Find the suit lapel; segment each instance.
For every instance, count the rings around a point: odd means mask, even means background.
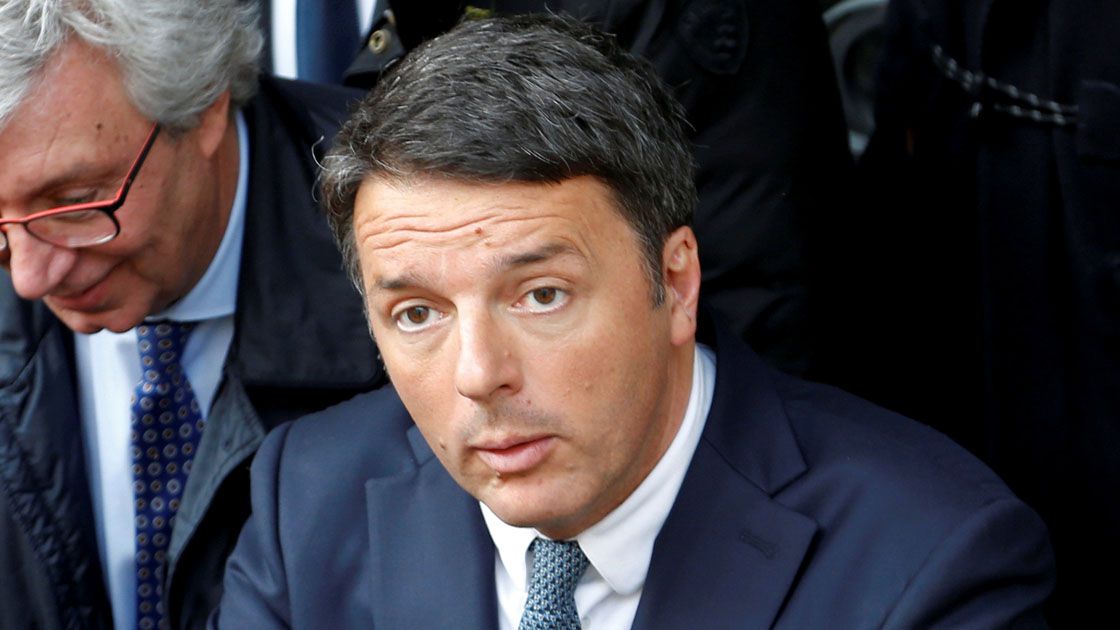
[[[693,628],[698,624],[705,627],[766,628],[772,626],[796,578],[818,528],[813,520],[781,505],[771,497],[803,474],[806,466],[770,373],[760,360],[722,328],[716,332],[717,374],[714,396],[702,438],[674,505],[656,541],[646,581],[633,628],[644,629]]]
[[[795,579],[817,527],[811,519],[780,506],[748,481],[728,471],[727,465],[708,443],[701,442],[675,505],[657,539],[633,628],[653,630],[703,627],[770,628]]]
[[[409,436],[418,455],[419,467],[392,478],[370,480],[366,486],[370,543],[372,609],[375,629],[454,628],[497,628],[497,605],[494,578],[494,550],[476,501],[455,483],[427,448],[415,427]]]

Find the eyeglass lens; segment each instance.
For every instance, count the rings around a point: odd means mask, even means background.
[[[91,209],[89,210],[79,210],[41,218],[28,222],[25,226],[33,235],[47,242],[64,247],[79,247],[96,245],[109,241],[118,234],[118,226],[110,214],[102,210]]]
[[[35,237],[48,243],[66,248],[93,246],[107,242],[116,237],[119,231],[118,224],[109,213],[101,209],[87,209],[36,218],[23,224],[24,228]],[[0,229],[0,250],[6,250],[8,246],[8,239],[4,231]]]

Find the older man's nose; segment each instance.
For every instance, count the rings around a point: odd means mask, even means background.
[[[16,291],[23,299],[34,300],[39,299],[49,294],[58,286],[73,267],[78,257],[77,251],[48,244],[31,235],[22,226],[7,226],[4,231],[8,241],[5,263],[9,270]]]

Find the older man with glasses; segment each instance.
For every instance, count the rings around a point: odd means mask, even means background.
[[[317,152],[324,149],[355,93],[257,76],[257,58],[262,45],[253,4],[232,0],[8,0],[0,5],[0,261],[10,274],[0,280],[0,628],[200,627],[220,594],[222,565],[249,510],[247,465],[269,427],[370,389],[384,380],[361,311],[313,195]]]

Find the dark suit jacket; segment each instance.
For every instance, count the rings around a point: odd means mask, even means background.
[[[849,628],[1004,627],[1015,621],[1031,626],[1051,586],[1051,556],[1044,525],[984,466],[936,432],[833,389],[779,375],[725,331],[718,337],[716,391],[705,430],[673,509],[658,537],[634,628]],[[253,513],[227,566],[224,598],[214,621],[224,628],[497,628],[493,546],[476,501],[454,483],[414,426],[394,391],[385,388],[276,430],[265,440],[253,468]]]

